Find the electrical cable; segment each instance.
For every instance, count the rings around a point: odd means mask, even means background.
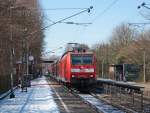
[[[50,8],[44,9],[32,8],[27,8],[25,9],[20,9],[23,10],[38,10],[36,11],[41,10],[83,10],[88,8]],[[21,8],[23,7],[18,7],[15,9]]]
[[[70,24],[81,25],[85,26],[89,24],[93,24],[91,23],[83,23],[71,22],[59,22],[61,23]],[[56,22],[52,20],[45,16],[45,19],[53,23],[54,23]]]
[[[103,15],[111,8],[113,7],[111,6],[113,6],[120,0],[115,0],[109,5],[107,6],[109,7],[107,7],[95,17],[92,21],[92,23],[96,21],[99,17]]]
[[[92,8],[93,10],[93,6],[89,6],[91,7],[84,9],[86,10],[81,11],[70,16],[55,22],[42,28],[41,30],[44,30],[56,24],[64,21],[68,19],[78,15],[87,11],[89,13],[91,10]],[[38,30],[31,32],[30,34],[26,36],[26,40],[29,36],[30,37],[39,31],[36,31]],[[32,41],[34,39],[33,37]]]
[[[76,9],[80,10],[88,9],[86,8],[50,8],[48,9],[39,9],[42,10],[78,10]]]
[[[102,11],[91,21],[92,25],[93,25],[96,20],[101,16],[105,14],[111,7],[112,9],[112,5],[113,6],[120,0],[114,0],[111,4],[107,5],[109,6],[107,7]],[[85,32],[87,28],[84,28],[84,32]],[[90,26],[91,25],[87,26],[90,27]],[[82,33],[83,35],[83,32]]]

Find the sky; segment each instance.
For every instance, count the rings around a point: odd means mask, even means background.
[[[149,0],[39,0],[42,10],[44,14],[44,26],[46,26],[52,24],[52,23],[60,20],[70,16],[86,9],[82,9],[84,8],[88,8],[93,5],[93,9],[89,12],[91,13],[85,12],[64,21],[65,22],[86,23],[93,23],[86,26],[80,25],[73,25],[62,23],[58,23],[48,28],[44,31],[45,37],[45,51],[54,51],[51,55],[55,54],[57,55],[61,55],[63,51],[60,47],[64,48],[66,44],[70,42],[83,43],[89,45],[89,47],[91,47],[95,44],[99,43],[108,42],[114,28],[122,23],[128,23],[145,22],[145,19],[139,13],[143,10],[141,9],[137,9],[137,8],[141,3],[146,2],[146,3],[150,2]],[[80,8],[78,9],[67,9],[68,8]],[[62,9],[62,8],[66,8],[66,9]]]

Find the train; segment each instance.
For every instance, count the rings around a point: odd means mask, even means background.
[[[77,87],[75,88],[80,88],[91,87],[95,85],[96,81],[96,58],[94,53],[82,48],[76,47],[72,49],[74,50],[68,50],[63,54],[61,58],[51,65],[49,69],[49,72],[53,74],[50,75],[58,80],[70,86]]]

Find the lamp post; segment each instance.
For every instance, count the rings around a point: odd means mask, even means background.
[[[27,63],[27,62],[26,58],[27,60],[26,50],[27,52],[26,47],[26,41],[25,36],[27,29],[28,28],[25,28],[21,31],[23,32],[22,41],[22,71],[21,84],[22,91],[24,91],[24,88],[26,92],[27,90],[26,83],[27,85],[26,81],[27,82],[26,80],[25,69],[25,63]],[[26,67],[27,69],[27,66]],[[26,72],[27,72],[27,71],[26,70]]]
[[[26,80],[26,84],[29,88],[31,86],[30,81],[29,68],[29,61],[35,60],[34,59],[34,57],[29,55],[29,41],[28,43],[29,39],[28,41],[27,37],[24,37],[25,42],[24,42],[26,46],[25,49],[26,47],[26,76],[25,74],[26,78],[25,76]],[[25,32],[27,32],[27,30],[25,27]]]
[[[31,62],[29,63],[28,64],[28,86],[30,87],[31,86],[31,82],[30,82],[32,77],[33,77],[32,73],[33,75],[33,65],[34,57],[30,54],[28,57],[28,62]]]
[[[27,84],[27,88],[28,87],[32,86],[30,84],[29,71],[29,45],[27,39],[26,41],[26,76],[27,82],[26,80]]]
[[[26,39],[26,63],[27,63],[26,67],[27,65],[26,70],[26,75],[28,79],[29,76],[29,45]]]

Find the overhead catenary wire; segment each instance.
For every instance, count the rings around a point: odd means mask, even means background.
[[[41,10],[60,10],[58,11],[65,10],[83,10],[88,8],[48,8],[46,9],[38,9]],[[35,8],[32,9],[31,7],[31,10],[38,10],[36,8],[34,9]]]
[[[69,24],[73,25],[71,24],[80,25],[84,25],[84,26],[89,24],[93,24],[89,22],[85,23],[79,22],[81,23],[77,22],[74,22],[70,21],[68,22],[59,22],[62,23]],[[45,16],[45,19],[53,23],[54,23],[56,22],[52,20]]]
[[[103,15],[116,4],[119,0],[114,0],[111,4],[107,5],[109,6],[107,7],[96,16],[92,21],[92,23],[96,21],[99,17]]]
[[[56,22],[52,20],[46,16],[44,16],[45,19],[53,23],[54,23]]]
[[[65,18],[55,22],[52,23],[54,24],[51,24],[41,29],[42,30],[43,30],[49,27],[58,23],[60,23],[68,19],[78,15],[82,13],[87,11],[90,12],[90,11],[93,7],[91,5],[91,7],[84,10],[80,12]],[[31,34],[32,34],[32,33],[31,32]]]
[[[150,22],[137,22],[135,23],[128,23],[130,26],[133,25],[131,26],[142,27],[140,26],[145,27],[146,25],[150,25]],[[149,10],[150,8],[150,7],[147,7],[150,5],[144,2],[142,4],[137,7],[137,9],[141,9],[143,7]],[[139,12],[140,15],[146,19],[149,20],[148,16],[143,14],[142,12]]]
[[[20,9],[23,10],[39,10],[37,11],[42,10],[54,10],[52,11],[57,10],[59,11],[64,10],[83,10],[88,8],[50,8],[42,9],[32,8],[28,8],[26,9]],[[22,7],[18,7],[16,9],[20,8]]]
[[[145,25],[150,24],[150,23],[146,22],[144,23],[127,23],[130,25]]]
[[[60,20],[53,23],[42,28],[40,29],[43,30],[44,30],[56,24],[64,21],[68,19],[78,15],[87,11],[88,13],[92,10],[90,9],[93,9],[93,6],[88,7],[90,8],[86,8],[86,9],[72,15]],[[40,31],[34,31],[32,32],[28,35],[26,37],[27,41],[29,36],[30,37],[36,33]],[[32,40],[34,39],[33,37]]]
[[[92,25],[94,25],[95,21],[98,21],[96,20],[100,18],[99,17],[103,16],[106,12],[112,8],[119,0],[112,0],[114,1],[110,3],[104,10],[97,14],[97,15],[94,19],[89,22],[93,24],[88,25],[88,27],[84,27],[83,31],[84,32],[81,32],[82,36],[84,33],[82,33],[87,31],[86,30]]]

